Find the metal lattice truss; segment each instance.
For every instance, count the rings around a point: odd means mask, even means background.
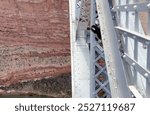
[[[99,45],[100,44],[96,42],[95,46],[93,50],[95,50],[95,60],[94,64],[95,66],[95,70],[94,74],[95,72],[94,78],[95,76],[94,80],[95,78],[95,97],[100,98],[102,98],[107,97],[107,98],[111,97],[111,94],[109,86],[109,82],[107,74],[106,66],[105,61],[104,52],[103,48]]]
[[[102,41],[92,32],[90,34],[90,50],[91,58],[90,56],[91,64],[91,76],[93,79],[93,85],[94,83],[93,89],[94,87],[93,92],[94,93],[93,97],[100,98],[109,98],[111,97],[111,93],[110,90],[108,77],[107,72],[105,60],[105,56],[104,52],[103,45]],[[97,14],[98,16],[97,11],[96,2],[92,2],[94,3],[91,3],[91,21],[90,19],[91,27],[93,24],[94,26],[96,22],[97,23],[99,24],[99,21],[97,22],[98,19]]]
[[[80,29],[85,30],[86,30],[90,21],[90,7],[91,5],[90,0],[77,0],[76,7],[77,10],[76,11],[77,16],[76,14],[77,26],[77,30],[82,30]]]

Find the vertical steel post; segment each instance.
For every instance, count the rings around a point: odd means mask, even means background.
[[[130,12],[126,11],[126,24],[125,25],[128,30],[129,27],[129,13]],[[126,36],[125,39],[125,48],[127,54],[128,52],[128,36]],[[129,0],[126,0],[126,4],[129,4]]]
[[[96,45],[95,40],[95,36],[93,32],[91,30],[90,32],[90,45],[89,43],[90,47],[90,68],[91,72],[90,70],[91,79],[91,83],[90,81],[91,87],[91,97],[95,97],[95,93],[94,95],[95,91],[95,77],[94,79],[95,73],[95,61],[94,63],[95,57],[95,43]],[[91,15],[90,28],[95,22],[95,15],[96,17],[95,12],[95,2],[92,2],[96,0],[91,0],[91,6],[90,11],[91,9],[91,13],[90,17]]]
[[[88,20],[86,16],[89,15],[87,11],[83,12],[82,10],[86,9],[86,5],[84,5],[88,2],[89,4],[88,0],[83,0],[81,1],[82,3],[80,7],[80,10],[77,10],[77,2],[74,0],[69,0],[70,8],[70,29],[71,47],[71,64],[72,70],[71,68],[72,78],[72,97],[79,98],[88,98],[91,96],[90,93],[90,60],[89,47],[87,43],[87,34],[86,32],[87,28]],[[86,20],[87,22],[85,22]],[[78,11],[80,12],[77,12]]]
[[[147,45],[147,68],[150,72],[150,42],[148,42]],[[150,99],[150,84],[149,86],[150,82],[150,78],[147,78],[146,83],[146,97],[149,97]],[[146,6],[149,7],[148,16],[148,29],[147,27],[148,32],[148,36],[150,36],[150,2],[149,5]]]

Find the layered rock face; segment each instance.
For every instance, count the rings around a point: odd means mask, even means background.
[[[21,82],[25,82],[29,81],[34,80],[34,81],[58,76],[60,77],[65,74],[69,77],[70,69],[70,63],[69,28],[69,19],[68,0],[0,0],[0,87],[8,87],[17,83]]]

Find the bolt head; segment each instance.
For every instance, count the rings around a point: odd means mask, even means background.
[[[126,58],[126,55],[123,55],[123,58]]]
[[[132,66],[135,66],[135,63],[132,63]]]
[[[135,5],[132,7],[136,10],[137,9],[137,5]]]
[[[119,43],[121,43],[121,40],[118,40]]]
[[[148,73],[145,73],[144,75],[147,79],[149,75],[148,74]]]
[[[111,17],[114,19],[115,19],[115,16]]]
[[[150,2],[148,5],[147,3],[147,8],[150,9]]]

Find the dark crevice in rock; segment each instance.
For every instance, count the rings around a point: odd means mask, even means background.
[[[2,93],[1,92],[0,97],[46,97],[55,98],[56,97],[60,98],[67,97],[67,98],[71,97],[71,77],[70,73],[68,74],[64,74],[57,76],[49,78],[39,80],[31,81],[26,82],[18,83],[5,87],[0,87],[0,89],[4,91],[4,93]]]

